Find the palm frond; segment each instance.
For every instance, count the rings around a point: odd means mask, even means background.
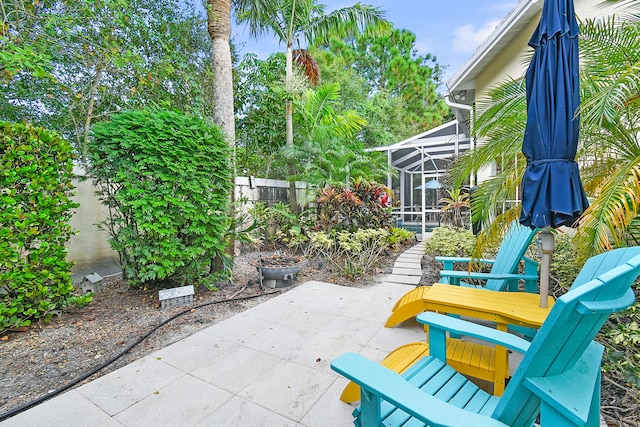
[[[620,110],[631,102],[637,102],[640,95],[640,34],[637,24],[631,25],[624,23],[618,25],[615,16],[605,20],[590,20],[585,22],[582,28],[581,40],[582,84],[582,104],[581,108],[582,120],[597,127],[604,122],[617,122],[620,115]]]
[[[324,84],[315,89],[309,89],[304,92],[301,98],[300,103],[302,108],[300,112],[304,117],[303,125],[309,129],[311,129],[318,125],[323,121],[332,121],[335,114],[334,107],[340,98],[340,87],[336,82],[331,84]]]
[[[640,207],[640,158],[630,159],[624,164],[619,162],[607,180],[603,181],[601,188],[596,189],[596,197],[581,218],[576,240],[580,254],[585,258],[610,249],[621,244],[622,235],[638,215]]]
[[[474,188],[471,200],[471,206],[473,221],[479,224],[483,227],[490,225],[498,214],[509,211],[514,205],[514,197],[517,193],[525,165],[523,161],[518,167],[506,168],[495,177],[482,183]]]
[[[321,45],[329,43],[332,37],[340,39],[353,37],[366,31],[369,35],[383,35],[389,33],[392,28],[392,24],[385,19],[385,13],[379,9],[368,5],[363,5],[358,2],[355,6],[338,9],[328,14],[320,16],[309,23],[304,32],[304,36],[309,44],[315,43]]]
[[[639,0],[605,0],[598,4],[599,7],[605,8],[610,7],[610,3],[618,3],[616,6],[616,13],[623,21],[628,22],[640,22],[640,13],[637,8],[637,4]]]
[[[286,38],[287,44],[293,46],[294,43],[299,43],[301,37],[304,37],[305,30],[309,25],[317,16],[321,16],[321,8],[316,4],[315,0],[280,0],[282,9],[287,17],[287,36]]]
[[[235,11],[236,22],[239,24],[246,24],[249,30],[249,34],[256,39],[264,36],[271,31],[277,35],[281,41],[286,41],[287,22],[281,11],[278,0],[232,0],[232,6]]]
[[[525,162],[521,154],[522,139],[526,122],[526,105],[524,80],[509,79],[490,89],[486,96],[479,99],[477,105],[477,110],[482,112],[472,123],[472,134],[478,138],[477,148],[467,152],[455,161],[452,174],[455,178],[455,184],[460,185],[466,178],[484,167],[499,163],[506,167],[512,164]]]
[[[293,61],[301,67],[305,75],[309,80],[313,86],[317,86],[319,82],[320,76],[320,70],[319,66],[317,62],[309,53],[306,49],[297,49],[293,51]]]
[[[366,124],[366,120],[359,115],[353,110],[349,110],[335,117],[335,130],[341,137],[346,138],[353,138]]]
[[[520,206],[518,205],[498,215],[489,223],[482,227],[482,229],[477,235],[476,244],[471,255],[473,259],[481,259],[488,247],[498,247],[504,238],[512,223],[518,219],[520,214]],[[480,264],[476,262],[472,262],[469,266],[469,270],[476,270]]]
[[[501,132],[492,125],[499,123],[501,128],[505,126],[505,122],[508,124],[513,123],[521,126],[523,133],[526,120],[526,87],[524,79],[512,79],[510,78],[489,89],[486,95],[479,98],[476,104],[476,109],[480,113],[472,124],[474,134],[478,137],[490,137]]]

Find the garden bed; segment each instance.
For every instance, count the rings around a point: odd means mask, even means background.
[[[194,306],[161,310],[157,288],[133,290],[118,276],[104,278],[105,292],[97,295],[89,306],[83,309],[70,311],[48,323],[36,323],[25,332],[11,332],[0,335],[0,376],[4,379],[0,384],[0,415],[8,412],[67,384],[86,372],[100,366],[131,345],[161,322],[183,311],[187,312],[159,329],[119,359],[83,382],[88,382],[234,315],[259,304],[294,287],[272,290],[259,288],[256,268],[250,264],[262,257],[270,256],[274,252],[258,252],[252,251],[236,257],[233,282],[220,285],[216,292],[201,287],[196,290]],[[354,281],[335,275],[328,264],[320,260],[309,260],[297,275],[295,285],[311,280],[324,281],[347,286],[364,287],[373,285],[383,274],[390,273],[394,261],[403,248],[383,256],[372,273]],[[215,304],[195,309],[198,305],[235,298],[234,302]]]

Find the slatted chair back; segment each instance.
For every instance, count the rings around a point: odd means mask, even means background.
[[[518,273],[519,264],[535,235],[538,230],[522,226],[516,221],[514,221],[507,232],[496,256],[491,271],[497,273]],[[503,279],[488,279],[485,285],[485,289],[497,291],[502,291],[506,289],[508,281]]]
[[[635,301],[634,291],[630,287],[640,273],[640,248],[617,249],[600,257],[601,262],[596,269],[606,270],[607,263],[611,266],[614,259],[630,258],[626,263],[602,274],[595,279],[580,284],[581,277],[593,276],[593,271],[580,274],[572,290],[558,299],[525,355],[508,385],[502,398],[496,407],[492,417],[510,426],[528,426],[535,420],[541,400],[531,389],[551,383],[556,375],[562,375],[564,379],[554,383],[568,383],[565,396],[550,396],[554,410],[572,413],[572,409],[563,404],[562,398],[581,397],[576,401],[585,400],[583,393],[592,393],[588,396],[594,396],[600,390],[572,390],[569,378],[585,367],[575,364],[588,353],[588,347],[599,345],[591,342],[611,313],[625,309]],[[585,401],[590,402],[597,401],[593,398]],[[553,398],[561,398],[556,403]]]
[[[588,282],[606,272],[611,270],[612,266],[618,266],[625,263],[634,257],[640,254],[640,246],[626,248],[613,250],[599,254],[588,259],[576,277],[570,289],[572,290]]]

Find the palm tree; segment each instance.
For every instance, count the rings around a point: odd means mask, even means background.
[[[342,182],[349,186],[349,182],[352,176],[369,175],[373,168],[372,161],[365,153],[363,144],[353,139],[366,123],[355,111],[336,112],[334,108],[340,103],[340,89],[338,84],[323,84],[314,89],[307,89],[296,103],[296,111],[301,123],[298,134],[302,144],[285,147],[285,155],[290,159],[304,165],[304,179],[311,183],[323,186],[333,183]]]
[[[212,86],[213,106],[213,120],[222,130],[229,146],[235,147],[235,123],[232,70],[232,64],[229,40],[231,32],[230,16],[231,6],[231,0],[207,0],[207,24],[208,32],[212,41],[212,56],[213,78]],[[230,235],[225,252],[229,259],[233,259],[235,242],[234,237]],[[217,257],[211,267],[215,271],[223,271],[225,260],[221,257]],[[235,199],[235,191],[232,190],[229,195],[230,203],[230,218],[235,218],[233,203]],[[235,179],[236,168],[235,155],[233,155],[232,165],[233,169],[232,179]]]
[[[232,72],[232,65],[229,41],[231,32],[230,18],[231,0],[207,0],[208,31],[212,41],[213,89],[213,121],[221,127],[230,146],[235,145],[235,131],[234,108]]]
[[[294,73],[293,69],[294,47],[304,41],[308,44],[327,44],[332,37],[341,38],[351,37],[366,31],[372,34],[383,34],[391,30],[391,24],[384,19],[384,13],[376,8],[358,3],[353,6],[336,10],[328,14],[324,14],[325,5],[317,4],[315,0],[235,0],[238,23],[248,23],[250,34],[256,38],[271,33],[286,45],[286,70],[285,85],[288,90],[288,95],[285,102],[286,126],[286,146],[293,146],[293,94],[291,89],[294,85]],[[314,81],[318,74],[317,66],[306,50],[298,49],[295,53],[295,58],[302,65],[306,75]],[[295,189],[295,181],[290,178],[290,205],[293,210],[298,211]],[[290,175],[295,176],[295,166],[290,164]]]
[[[447,196],[440,199],[438,202],[444,204],[442,211],[449,214],[451,224],[455,227],[463,227],[465,224],[462,215],[462,210],[470,207],[469,192],[459,186],[457,188],[446,190]]]
[[[582,22],[580,39],[581,59],[581,137],[577,160],[581,166],[581,175],[585,189],[590,197],[591,206],[581,217],[576,239],[579,255],[583,259],[616,246],[622,246],[635,237],[632,232],[640,227],[640,24],[632,22],[620,22],[613,18],[608,20],[588,21]],[[486,224],[494,215],[501,200],[513,199],[517,192],[526,162],[520,151],[526,118],[525,85],[523,79],[506,81],[491,90],[486,97],[478,101],[477,109],[484,112],[475,120],[473,132],[487,144],[459,159],[452,171],[456,183],[461,183],[477,170],[492,163],[498,164],[499,172],[495,178],[479,185],[472,202],[473,218]],[[506,206],[498,222],[505,225],[519,216],[519,206]]]

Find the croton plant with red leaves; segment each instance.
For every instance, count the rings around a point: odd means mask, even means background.
[[[363,228],[391,228],[392,218],[393,195],[389,188],[379,183],[362,179],[357,179],[348,187],[341,184],[333,184],[320,190],[316,199],[317,211],[320,218],[316,228],[322,230],[342,230],[353,231]]]

